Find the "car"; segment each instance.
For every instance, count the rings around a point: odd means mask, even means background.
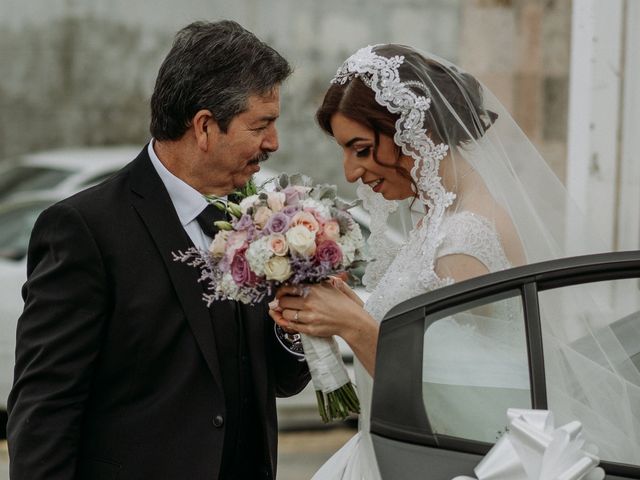
[[[378,345],[370,427],[375,454],[381,477],[397,480],[421,478],[427,470],[431,480],[449,480],[459,475],[474,476],[473,469],[507,429],[506,411],[508,407],[553,410],[557,397],[549,394],[554,384],[550,383],[549,350],[546,318],[559,319],[558,315],[592,315],[610,326],[616,339],[609,338],[606,348],[623,348],[638,369],[640,362],[640,251],[605,253],[560,259],[508,269],[455,284],[410,299],[394,307],[382,320]],[[598,445],[601,464],[609,480],[640,479],[640,465],[637,452],[618,436],[587,440]],[[511,343],[519,354],[504,356],[495,342],[484,359],[476,337],[470,333],[482,329],[487,336],[492,326],[486,319],[509,320],[494,331],[502,335],[512,335],[517,341]],[[606,367],[591,336],[576,330],[570,332],[572,351],[589,360],[592,372],[598,363]],[[576,419],[587,425],[598,413],[611,413],[615,407],[608,403],[602,406],[592,405],[592,411],[581,418],[565,419],[555,427]],[[451,375],[450,362],[457,362],[461,355],[466,355],[468,371],[463,381]],[[587,301],[600,295],[617,299],[614,310],[602,310]],[[461,335],[440,336],[453,323],[466,328],[457,329]],[[562,379],[563,388],[575,388],[578,379],[567,376]],[[489,383],[490,374],[501,375]],[[471,334],[472,344],[462,336]]]
[[[63,198],[106,179],[139,154],[140,148],[131,146],[114,146],[112,147],[73,148],[45,151],[24,155],[16,159],[4,163],[0,170],[0,202],[13,199],[28,198],[33,194],[45,191],[52,195],[56,195]]]

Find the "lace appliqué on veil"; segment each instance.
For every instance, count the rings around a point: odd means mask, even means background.
[[[367,265],[362,281],[367,291],[372,291],[386,271],[389,265],[399,250],[399,246],[393,243],[386,235],[387,226],[386,222],[389,214],[395,211],[398,207],[397,202],[389,201],[385,200],[380,194],[375,192],[368,186],[360,183],[357,188],[357,196],[362,200],[364,209],[370,212],[370,235],[367,241],[370,260]]]

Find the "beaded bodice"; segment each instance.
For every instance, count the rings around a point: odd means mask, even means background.
[[[438,259],[448,255],[461,254],[471,256],[479,261],[491,272],[509,268],[510,264],[503,250],[498,233],[491,222],[480,215],[465,211],[443,216],[436,245],[424,245],[428,238],[426,234],[427,225],[423,225],[413,230],[407,241],[400,249],[372,291],[365,308],[377,321],[381,321],[391,308],[405,300],[453,282],[451,278],[440,278],[436,273]]]

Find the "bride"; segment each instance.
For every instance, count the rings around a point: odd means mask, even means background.
[[[362,281],[371,293],[365,305],[341,280],[312,286],[303,297],[295,287],[282,287],[278,293],[279,310],[270,312],[278,326],[314,336],[340,335],[356,355],[355,367],[356,383],[361,403],[359,432],[314,475],[318,479],[379,479],[369,431],[369,416],[379,322],[394,305],[435,288],[514,266],[560,257],[597,251],[598,247],[566,197],[566,191],[502,105],[476,79],[445,60],[401,45],[390,44],[361,48],[340,66],[316,115],[320,127],[334,138],[342,150],[346,180],[359,183],[358,195],[371,215],[370,261]],[[560,381],[548,388],[556,401],[552,404],[574,419],[583,406],[575,407]],[[405,244],[397,246],[384,233],[395,216],[409,221]],[[568,363],[556,354],[556,364],[547,366],[549,378],[566,379]],[[567,349],[563,329],[549,326],[547,334],[557,336],[551,344]],[[638,445],[640,429],[631,432],[624,441],[633,451]],[[639,379],[623,401],[637,402]],[[620,421],[614,436],[629,426],[628,421]],[[581,392],[588,396],[589,385]],[[640,424],[636,416],[631,424]],[[606,419],[607,426],[616,420]]]

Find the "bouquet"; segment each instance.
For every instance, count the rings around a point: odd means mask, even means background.
[[[215,222],[219,229],[207,253],[193,248],[183,252],[174,253],[174,259],[201,269],[200,281],[206,282],[208,292],[204,294],[204,299],[209,305],[215,301],[229,299],[253,305],[273,295],[282,284],[301,285],[321,282],[359,266],[364,259],[364,241],[359,226],[346,210],[354,206],[337,198],[335,185],[313,185],[309,177],[299,174],[290,176],[283,174],[273,182],[275,186],[271,190],[251,188],[240,193],[240,202],[213,202],[230,214],[231,220]],[[316,391],[320,415],[325,422],[337,418],[344,419],[352,412],[359,413],[359,401],[345,368],[335,339],[314,337],[301,334],[301,341]]]

